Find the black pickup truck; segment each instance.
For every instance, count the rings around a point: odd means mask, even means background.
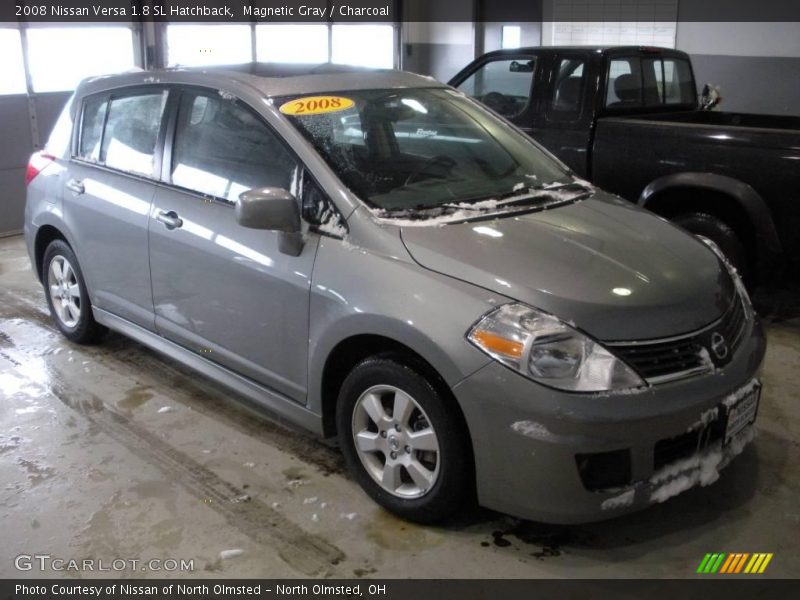
[[[690,59],[686,53],[669,49],[638,47],[535,47],[491,52],[475,60],[450,81],[451,85],[483,102],[538,141],[582,177],[716,242],[751,284],[771,283],[788,268],[794,273],[800,260],[800,117],[738,114],[701,110]]]

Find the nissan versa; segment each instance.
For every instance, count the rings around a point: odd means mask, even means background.
[[[333,68],[315,74],[274,76],[191,70],[132,73],[83,81],[62,114],[44,151],[33,155],[27,173],[26,240],[56,325],[74,343],[95,342],[109,327],[194,368],[295,424],[338,440],[354,478],[375,501],[398,515],[423,522],[441,520],[472,501],[499,511],[545,522],[572,523],[609,518],[657,503],[695,485],[708,485],[752,437],[760,390],[758,376],[766,341],[739,278],[716,248],[654,215],[592,187],[502,118],[461,93],[427,78],[399,72],[349,72]]]

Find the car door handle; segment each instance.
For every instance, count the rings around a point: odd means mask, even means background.
[[[68,180],[65,185],[67,189],[78,195],[85,193],[85,188],[84,183],[74,178]]]
[[[156,215],[156,220],[164,224],[167,229],[171,230],[182,227],[184,221],[179,217],[175,211],[159,211]]]

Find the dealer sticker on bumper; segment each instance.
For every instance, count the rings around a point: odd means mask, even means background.
[[[751,390],[732,406],[728,408],[724,445],[726,445],[749,425],[755,421],[760,397],[761,385],[757,383]]]

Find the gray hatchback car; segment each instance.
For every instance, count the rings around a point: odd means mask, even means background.
[[[25,232],[28,248],[56,324],[72,342],[93,343],[109,327],[192,367],[295,424],[338,440],[354,478],[374,500],[396,514],[418,521],[439,521],[472,502],[519,517],[562,523],[593,521],[627,513],[716,480],[719,472],[753,437],[765,339],[740,280],[713,245],[690,236],[668,222],[577,179],[563,164],[500,117],[455,90],[428,78],[393,71],[272,76],[186,69],[95,78],[81,83],[60,118],[46,147],[29,162]]]

